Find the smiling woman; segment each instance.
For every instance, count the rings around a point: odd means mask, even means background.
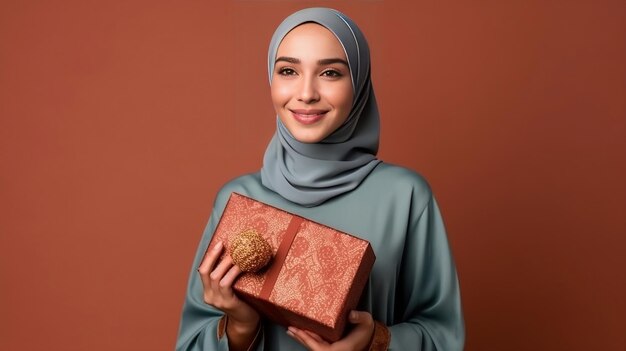
[[[262,171],[234,179],[220,190],[210,219],[196,254],[191,274],[179,332],[177,350],[440,350],[453,351],[463,349],[464,327],[457,276],[439,209],[427,183],[421,176],[405,168],[384,163],[376,158],[379,138],[379,115],[370,77],[370,60],[367,42],[358,27],[347,16],[332,9],[313,8],[300,11],[288,17],[277,29],[270,44],[268,62],[272,101],[277,115],[277,129],[265,153]],[[263,319],[259,313],[235,294],[231,286],[242,271],[227,254],[221,259],[224,245],[218,243],[210,251],[205,252],[232,192],[236,192],[298,215],[368,240],[377,258],[357,310],[351,311],[348,318],[352,326],[340,340],[330,343],[311,331],[282,326]]]
[[[308,23],[297,27],[285,36],[279,47],[272,78],[271,94],[274,107],[281,121],[296,140],[305,143],[315,143],[324,139],[344,123],[350,112],[353,101],[352,83],[349,66],[344,50],[337,38],[327,29],[315,23]]]

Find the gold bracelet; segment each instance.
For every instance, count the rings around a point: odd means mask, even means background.
[[[387,351],[389,347],[391,335],[389,329],[383,324],[375,320],[374,332],[370,346],[368,350],[371,351]]]
[[[218,323],[217,332],[217,340],[219,340],[222,338],[226,331],[227,320],[227,316],[225,313],[220,319]]]

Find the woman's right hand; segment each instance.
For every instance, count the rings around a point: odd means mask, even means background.
[[[230,349],[240,349],[245,350],[252,342],[259,327],[260,319],[260,315],[250,306],[238,298],[234,292],[232,286],[235,280],[241,272],[240,268],[233,264],[231,257],[227,254],[220,262],[219,259],[223,250],[223,242],[218,242],[211,250],[207,251],[203,260],[198,269],[204,289],[204,302],[224,312],[228,316],[226,330],[229,340]]]

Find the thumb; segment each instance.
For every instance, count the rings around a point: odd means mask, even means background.
[[[352,310],[349,315],[349,321],[354,324],[358,324],[367,323],[372,321],[372,317],[370,313],[363,311]]]

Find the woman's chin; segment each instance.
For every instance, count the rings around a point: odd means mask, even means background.
[[[324,126],[320,124],[314,125],[303,125],[294,120],[288,122],[287,124],[283,119],[283,124],[292,136],[299,142],[308,144],[317,143],[321,141],[328,135],[325,130]]]
[[[312,144],[317,143],[324,139],[324,137],[313,135],[293,135],[293,132],[292,134],[296,140],[302,143],[308,144]]]

